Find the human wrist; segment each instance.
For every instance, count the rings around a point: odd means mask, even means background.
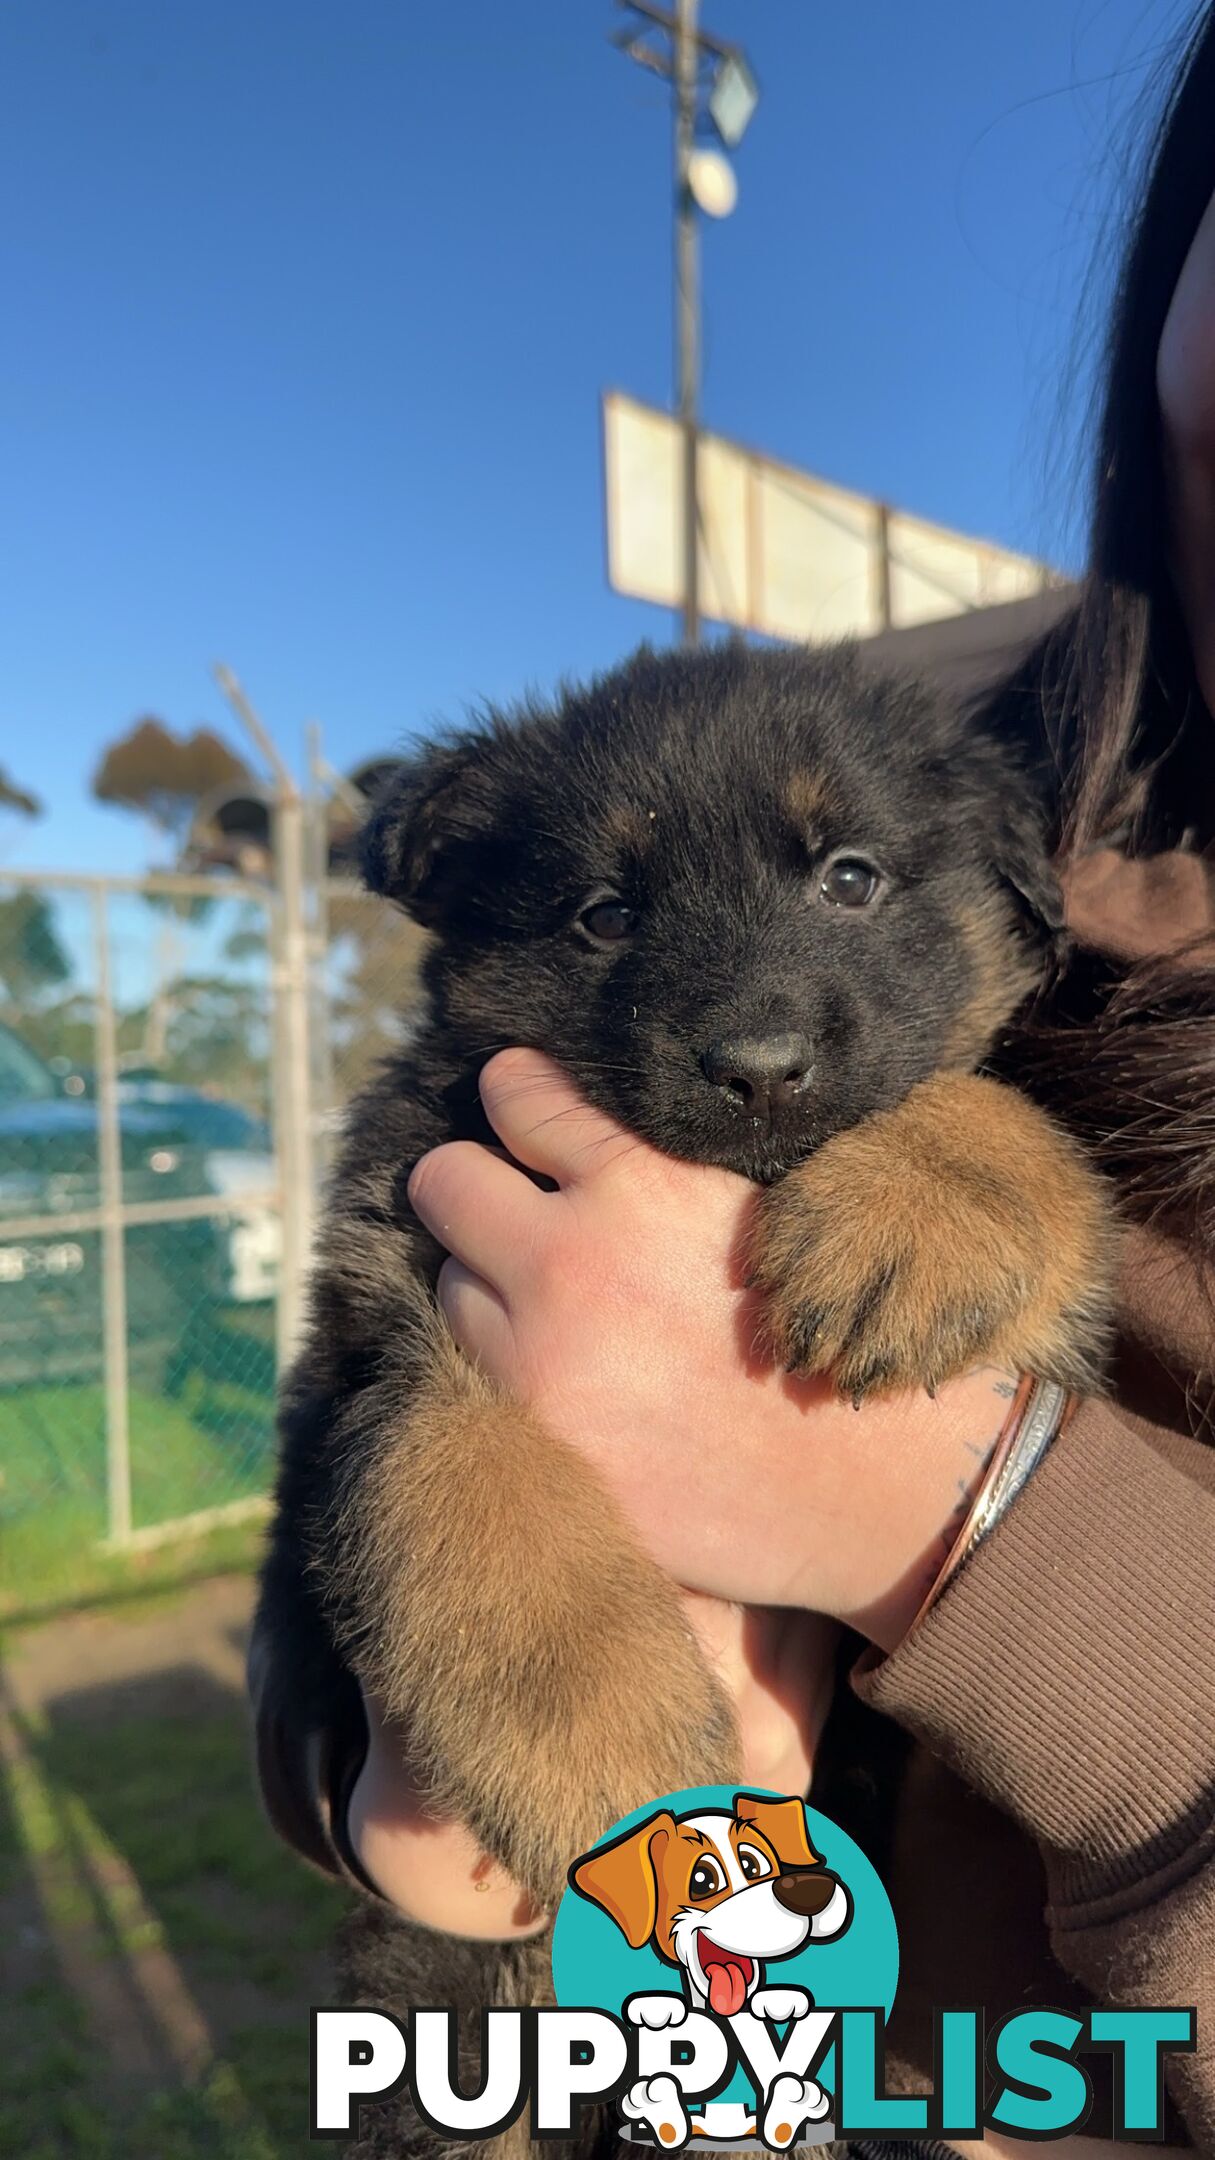
[[[959,1569],[981,1545],[1017,1497],[1078,1407],[1079,1397],[1060,1384],[1028,1373],[1022,1375],[1002,1430],[955,1540],[910,1625],[916,1628]]]
[[[518,1884],[481,1848],[464,1824],[431,1813],[413,1774],[399,1732],[368,1703],[368,1751],[348,1799],[344,1836],[369,1886],[414,1924],[473,1939],[518,1940],[540,1932],[548,1916],[538,1910]]]
[[[853,1578],[835,1614],[885,1653],[902,1641],[945,1566],[987,1474],[1017,1394],[1020,1376],[1001,1368],[982,1368],[946,1385],[931,1398],[923,1394],[908,1398],[902,1429],[891,1440],[878,1487],[879,1504],[863,1527],[863,1546]]]

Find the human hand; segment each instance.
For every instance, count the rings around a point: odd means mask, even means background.
[[[939,1567],[1004,1421],[1013,1378],[988,1370],[948,1384],[932,1399],[922,1392],[851,1408],[826,1381],[796,1382],[759,1359],[754,1348],[759,1302],[743,1281],[737,1253],[755,1188],[730,1173],[667,1159],[585,1104],[558,1069],[533,1052],[511,1051],[491,1060],[480,1080],[486,1112],[512,1163],[472,1143],[451,1143],[424,1157],[411,1178],[410,1199],[421,1220],[452,1255],[439,1276],[439,1300],[456,1339],[487,1373],[580,1451],[614,1494],[652,1556],[676,1580],[724,1601],[822,1611],[854,1625],[885,1649],[901,1637]],[[556,1192],[543,1192],[515,1166],[521,1163],[555,1181]]]
[[[435,1816],[428,1808],[410,1764],[408,1738],[367,1701],[368,1751],[348,1804],[347,1833],[362,1866],[384,1896],[414,1922],[453,1934],[492,1940],[520,1939],[538,1932],[549,1918],[480,1846],[465,1825]],[[802,1793],[808,1787],[816,1744],[831,1703],[838,1631],[830,1621],[809,1612],[750,1610],[688,1592],[686,1610],[706,1656],[734,1700],[742,1745],[742,1773],[746,1783],[783,1793]]]

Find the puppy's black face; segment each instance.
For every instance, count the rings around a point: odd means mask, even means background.
[[[1028,785],[1003,753],[912,684],[868,679],[851,653],[728,648],[691,655],[643,653],[597,685],[426,753],[376,806],[363,845],[367,878],[437,932],[428,972],[435,1022],[456,1060],[474,1072],[498,1047],[524,1043],[551,1053],[598,1106],[665,1151],[767,1180],[942,1067],[971,1069],[1037,978],[1060,911]]]

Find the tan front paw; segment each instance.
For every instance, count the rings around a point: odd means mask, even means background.
[[[758,1199],[749,1257],[749,1275],[765,1296],[762,1343],[791,1372],[832,1373],[841,1391],[854,1397],[934,1386],[983,1362],[1023,1367],[1072,1385],[1091,1386],[1104,1354],[1108,1241],[1102,1189],[1070,1142],[1026,1099],[990,1081],[966,1075],[926,1082],[899,1105],[830,1140],[815,1155]]]
[[[935,1385],[986,1360],[1020,1307],[1022,1290],[1011,1270],[992,1255],[980,1276],[968,1261],[963,1238],[941,1236],[936,1225],[907,1226],[893,1219],[889,1205],[878,1207],[875,1194],[862,1199],[860,1211],[844,1213],[822,1198],[837,1164],[829,1164],[817,1179],[808,1165],[764,1197],[762,1229],[751,1272],[766,1294],[762,1338],[773,1357],[790,1371],[805,1375],[831,1372],[841,1392],[855,1397]]]

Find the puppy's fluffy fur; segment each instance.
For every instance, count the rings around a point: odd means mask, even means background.
[[[758,1186],[748,1268],[764,1295],[767,1351],[798,1372],[830,1371],[854,1395],[937,1382],[986,1359],[1089,1386],[1104,1355],[1109,1243],[1102,1190],[1071,1142],[1027,1099],[982,1070],[995,1038],[1044,977],[1063,918],[1033,791],[1008,750],[912,683],[867,677],[855,653],[729,649],[637,657],[587,690],[486,722],[423,753],[377,805],[363,840],[366,880],[432,931],[422,1025],[352,1110],[320,1237],[306,1345],[284,1389],[279,1497],[261,1595],[301,1723],[316,1723],[353,1672],[405,1726],[436,1805],[464,1816],[488,1848],[544,1898],[611,1820],[659,1793],[739,1774],[732,1712],[690,1637],[674,1592],[644,1557],[581,1461],[464,1363],[438,1325],[432,1291],[442,1255],[409,1211],[405,1182],[420,1154],[449,1137],[487,1138],[476,1075],[497,1048],[528,1043],[556,1057],[590,1099],[665,1152],[738,1170]],[[745,1086],[753,1045],[786,1040],[790,1059],[767,1100]],[[415,1999],[445,1999],[432,1973]],[[352,1964],[366,1999],[365,1943]],[[484,1989],[488,1953],[468,1952]]]

